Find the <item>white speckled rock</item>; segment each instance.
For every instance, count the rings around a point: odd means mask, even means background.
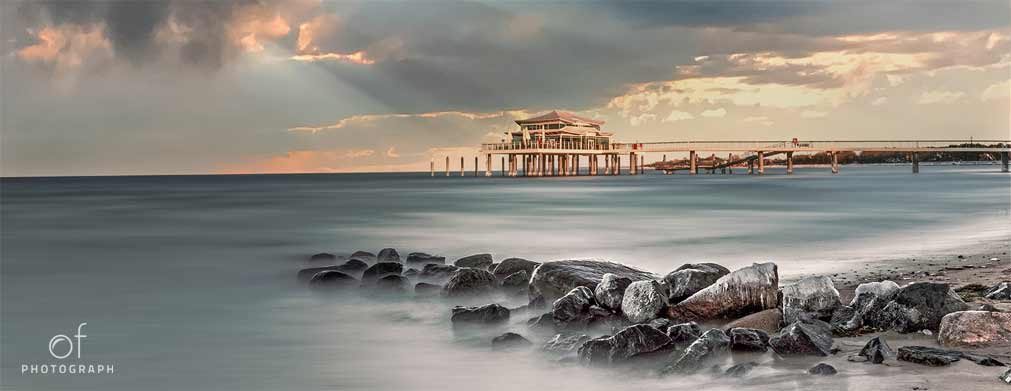
[[[605,308],[616,310],[620,310],[625,291],[632,282],[630,278],[619,276],[611,273],[607,273],[602,277],[601,281],[595,288],[594,294],[597,304]]]
[[[835,309],[841,305],[839,294],[830,278],[819,275],[819,277],[810,277],[802,279],[796,283],[783,287],[781,291],[785,324],[791,324],[797,321],[801,314],[805,313],[822,320],[828,320],[832,315]]]
[[[659,282],[652,280],[646,281],[637,281],[630,284],[624,294],[621,305],[621,310],[629,321],[633,323],[644,323],[656,318],[668,305],[668,299],[665,291],[662,287]]]
[[[887,280],[879,282],[873,282],[860,284],[856,289],[854,293],[854,297],[849,305],[852,307],[856,307],[858,303],[858,297],[862,294],[867,293],[872,294],[876,297],[886,300],[891,300],[900,289],[899,285],[892,281]]]

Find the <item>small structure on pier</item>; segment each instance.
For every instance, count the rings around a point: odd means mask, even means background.
[[[610,143],[612,134],[601,130],[604,121],[593,120],[577,116],[571,113],[558,110],[534,117],[515,121],[519,127],[517,131],[506,132],[508,141],[516,145],[530,144],[536,147],[554,147],[577,146],[592,149],[601,148],[606,150]]]

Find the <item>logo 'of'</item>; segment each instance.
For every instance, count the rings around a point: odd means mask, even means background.
[[[64,359],[68,357],[76,351],[78,360],[81,358],[81,339],[86,338],[87,335],[82,334],[82,329],[88,323],[80,323],[77,329],[77,333],[73,336],[76,338],[76,348],[73,340],[69,337],[63,334],[54,335],[49,342],[49,351],[52,356],[57,359]],[[65,353],[57,355],[58,345],[65,341],[68,347]]]

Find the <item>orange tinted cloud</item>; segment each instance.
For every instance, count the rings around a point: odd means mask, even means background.
[[[75,25],[62,25],[60,26],[48,26],[32,34],[39,42],[16,51],[18,58],[30,62],[39,62],[53,65],[59,69],[73,68],[82,65],[92,54],[99,53],[106,56],[111,55],[112,49],[111,44],[105,35],[104,26],[90,26],[86,28]]]

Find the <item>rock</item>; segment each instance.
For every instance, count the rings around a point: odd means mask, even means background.
[[[746,363],[733,365],[724,372],[724,376],[729,377],[743,377],[747,375],[753,368],[758,366],[759,364],[755,362],[750,362]]]
[[[520,270],[508,276],[502,280],[502,286],[503,290],[512,295],[520,294],[524,294],[527,292],[529,279],[529,274],[524,270]]]
[[[670,303],[674,304],[678,303],[714,283],[721,277],[731,272],[723,266],[713,263],[698,263],[696,264],[685,264],[665,276],[664,280],[670,287],[668,299]]]
[[[599,306],[613,310],[620,310],[624,293],[627,288],[633,281],[629,278],[619,276],[611,273],[603,274],[600,284],[597,284],[594,290],[594,297]]]
[[[477,296],[494,292],[497,286],[497,282],[492,274],[486,270],[471,268],[461,268],[452,274],[447,283],[443,288],[444,294],[449,297],[460,297]]]
[[[605,366],[610,364],[610,354],[612,347],[612,339],[609,336],[605,337],[601,337],[589,340],[583,343],[577,350],[579,362],[585,365],[593,367]]]
[[[668,302],[666,293],[661,286],[659,282],[652,280],[636,281],[631,283],[626,290],[623,296],[621,307],[622,311],[630,322],[635,323],[644,323],[656,318],[668,306]]]
[[[403,273],[404,278],[405,277],[412,278],[416,278],[419,273],[418,269],[411,268],[407,270]]]
[[[318,273],[324,271],[331,271],[329,270],[337,271],[337,266],[325,266],[323,267],[317,267],[301,269],[297,274],[297,280],[301,282],[308,282]]]
[[[898,360],[931,366],[946,366],[960,360],[962,354],[959,352],[929,347],[919,346],[906,346],[898,348],[897,356]]]
[[[493,263],[489,265],[488,266],[486,269],[487,270],[494,273],[494,271],[497,267],[500,264],[496,263]]]
[[[770,339],[769,334],[761,330],[745,328],[731,328],[728,333],[731,341],[730,345],[730,349],[734,351],[766,352]]]
[[[677,344],[694,342],[697,339],[703,334],[701,328],[696,322],[690,322],[686,323],[678,324],[667,327],[667,335],[673,342]]]
[[[655,279],[656,276],[651,273],[615,263],[603,261],[585,260],[567,260],[543,263],[535,269],[530,282],[530,300],[534,301],[541,297],[547,302],[551,302],[562,296],[578,286],[583,286],[593,290],[600,282],[604,274],[610,273],[633,280],[633,281]]]
[[[331,262],[335,261],[337,257],[333,254],[329,253],[318,253],[310,256],[309,261],[312,262],[322,262],[327,261]]]
[[[867,361],[876,364],[881,364],[887,358],[895,355],[894,351],[889,346],[883,337],[877,336],[868,341],[858,354],[866,359]]]
[[[449,279],[459,268],[452,265],[428,264],[423,267],[421,272],[419,273],[418,278],[426,281],[443,283]]]
[[[506,308],[497,304],[488,304],[488,305],[477,307],[466,307],[458,306],[452,309],[452,315],[451,320],[454,325],[471,324],[497,324],[507,322],[511,312]]]
[[[553,318],[552,313],[546,313],[530,319],[527,322],[528,327],[535,330],[549,331],[554,332],[555,330],[555,324]]]
[[[1008,365],[992,357],[973,354],[961,352],[961,357],[982,366],[1006,366]]]
[[[391,293],[402,293],[407,291],[410,287],[410,281],[405,277],[397,275],[388,275],[376,280],[375,287],[377,290]]]
[[[764,331],[771,334],[782,330],[783,314],[778,308],[773,308],[748,315],[730,322],[723,326],[724,331],[737,327],[756,329]]]
[[[828,364],[824,363],[820,363],[815,366],[809,369],[807,373],[814,375],[820,375],[824,376],[837,374],[837,370],[832,366]]]
[[[369,268],[369,265],[363,261],[358,259],[351,259],[341,265],[337,266],[335,270],[342,271],[349,274],[356,273],[361,273],[365,270]]]
[[[1008,384],[1011,384],[1011,368],[1009,368],[1001,374],[998,378],[1002,381]]]
[[[580,346],[590,339],[587,335],[570,335],[556,334],[542,346],[541,350],[545,352],[560,355],[565,355],[576,352]]]
[[[670,320],[665,318],[657,318],[652,320],[648,324],[649,326],[658,329],[656,330],[666,331],[672,324]]]
[[[432,296],[436,296],[441,292],[442,288],[441,286],[433,284],[421,282],[422,283],[417,283],[414,287],[414,291],[416,296],[425,296],[423,297]]]
[[[531,346],[532,344],[529,340],[518,334],[510,332],[508,332],[500,336],[493,338],[492,343],[492,349],[496,351],[520,349]]]
[[[889,280],[884,280],[886,281],[865,283],[858,285],[854,292],[854,298],[849,305],[853,307],[858,307],[858,297],[862,294],[868,293],[873,295],[873,296],[882,298],[889,302],[900,290],[899,284]]]
[[[341,272],[333,270],[324,270],[313,275],[309,281],[309,286],[314,288],[329,289],[341,289],[356,288],[360,285],[358,280],[351,276]]]
[[[834,310],[831,317],[828,321],[834,328],[847,329],[847,323],[851,321],[857,314],[855,309],[847,305],[841,305]]]
[[[1006,347],[1011,346],[1011,313],[979,311],[960,311],[947,314],[941,319],[938,335],[938,341],[942,346],[953,347],[971,347],[975,348]]]
[[[734,318],[777,307],[778,299],[778,275],[777,266],[773,263],[754,264],[754,265],[737,270],[718,279],[715,283],[677,304],[670,307],[668,317],[675,321],[702,321],[720,318]]]
[[[383,277],[390,275],[400,275],[403,270],[403,264],[392,262],[380,262],[375,264],[374,264],[364,271],[362,278],[362,282],[373,282]]]
[[[988,290],[985,295],[985,298],[992,300],[1011,300],[1011,283],[1007,282],[1003,282],[997,285],[996,285]]]
[[[841,304],[839,294],[830,278],[823,276],[818,277],[810,277],[802,279],[796,283],[782,287],[781,291],[784,322],[788,324],[797,322],[799,313],[807,313],[820,320],[828,320],[832,317],[833,313]]]
[[[831,326],[824,322],[816,320],[810,320],[810,322],[796,322],[788,326],[770,338],[769,345],[778,355],[805,355],[828,356],[831,352],[833,341],[831,331]]]
[[[349,259],[356,259],[367,262],[374,261],[377,259],[376,255],[370,252],[362,251],[357,251],[352,253]]]
[[[869,314],[870,320],[866,315],[864,322],[880,329],[892,329],[903,333],[916,332],[922,330],[935,330],[939,328],[942,317],[952,312],[968,310],[968,306],[950,287],[947,283],[916,282],[900,289],[895,298],[876,314]]]
[[[556,327],[561,328],[581,328],[586,326],[592,317],[592,315],[589,311],[590,307],[594,305],[594,300],[592,292],[586,287],[580,286],[575,288],[552,304],[552,314]]]
[[[692,343],[676,361],[671,365],[662,370],[661,374],[670,374],[675,373],[688,374],[696,372],[705,367],[710,363],[726,354],[730,343],[730,339],[721,329],[710,329]]]
[[[519,271],[526,271],[528,275],[532,275],[534,271],[540,263],[520,258],[507,258],[500,263],[493,269],[491,269],[496,278],[503,279]]]
[[[400,263],[400,256],[396,249],[390,248],[384,248],[378,253],[377,257],[377,262],[395,262]]]
[[[445,257],[440,256],[436,256],[425,253],[419,252],[413,252],[409,253],[406,259],[406,264],[411,265],[417,265],[422,266],[429,264],[445,264]]]
[[[651,353],[669,350],[673,349],[671,339],[664,333],[650,326],[640,324],[630,326],[620,331],[611,337],[612,341],[611,344],[612,348],[609,357],[609,362],[613,364],[629,361],[635,357]]]
[[[454,264],[458,267],[465,268],[471,268],[486,269],[493,263],[493,259],[491,254],[477,254],[458,259]]]
[[[838,325],[839,329],[846,331],[855,331],[866,325],[873,328],[876,321],[876,317],[886,305],[892,301],[901,288],[895,282],[887,281],[860,284],[855,291],[855,295],[849,306],[853,312],[849,320],[845,320],[840,317],[845,314],[840,313],[838,319],[834,313],[833,325]]]
[[[988,303],[984,303],[979,306],[978,311],[997,312],[1003,312],[998,308],[993,305]],[[942,320],[943,322],[943,317]]]

